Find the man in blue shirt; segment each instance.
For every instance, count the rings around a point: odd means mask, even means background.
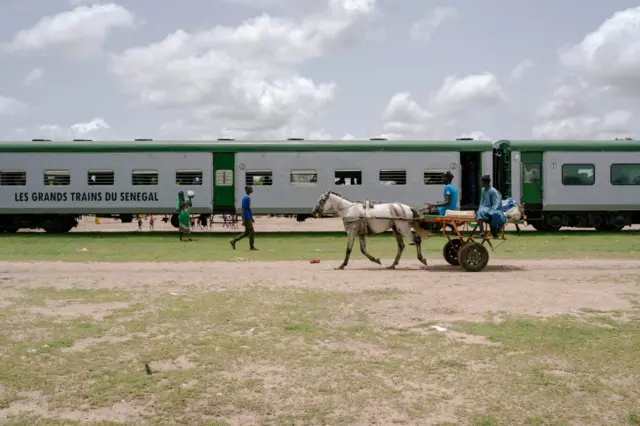
[[[231,247],[235,250],[237,242],[242,239],[248,236],[250,243],[250,250],[257,251],[258,249],[254,247],[255,234],[253,224],[255,222],[252,214],[251,207],[251,200],[250,196],[253,191],[251,186],[246,186],[245,189],[246,195],[243,197],[241,206],[242,208],[242,219],[245,230],[242,234],[235,238],[230,241]]]
[[[430,213],[439,215],[444,216],[447,210],[455,210],[457,206],[458,200],[458,189],[451,183],[454,177],[453,174],[448,171],[443,174],[443,180],[445,184],[444,189],[444,201],[439,203],[433,204],[427,204],[427,209]]]

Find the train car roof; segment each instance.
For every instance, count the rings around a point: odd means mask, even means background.
[[[414,152],[437,151],[449,152],[456,151],[478,152],[491,151],[493,147],[492,141],[474,140],[349,140],[304,140],[282,141],[233,141],[226,140],[222,141],[30,141],[0,142],[0,152],[45,153],[61,152],[66,153],[111,152],[365,152],[376,151],[399,152]]]
[[[496,146],[505,144],[509,145],[512,151],[527,152],[562,151],[569,152],[619,152],[640,151],[640,140],[500,140],[495,143]]]

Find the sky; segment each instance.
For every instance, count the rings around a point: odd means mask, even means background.
[[[609,139],[640,136],[640,6],[633,0],[583,1],[439,0],[126,0],[107,2],[78,0],[0,0],[0,140],[66,139],[127,140],[150,137],[157,140],[234,139],[365,139],[378,136],[390,139],[452,139],[465,136],[477,139]]]

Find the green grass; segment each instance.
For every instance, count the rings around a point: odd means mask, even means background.
[[[182,297],[136,288],[124,293],[76,287],[60,290],[44,287],[22,291],[13,305],[0,309],[0,418],[7,417],[8,424],[73,424],[83,413],[98,421],[156,424],[224,425],[232,423],[277,425],[294,424],[346,425],[374,417],[383,424],[425,424],[438,418],[441,425],[465,424],[482,425],[640,424],[640,362],[640,306],[626,313],[627,320],[603,327],[600,320],[610,312],[586,310],[575,316],[560,316],[544,320],[527,317],[501,317],[501,321],[439,323],[450,331],[483,337],[493,345],[463,343],[420,322],[392,329],[382,325],[372,308],[382,300],[407,295],[391,290],[350,293],[270,288],[254,286],[238,291],[204,292]],[[29,313],[30,306],[40,307],[44,301],[65,305],[128,302],[130,307],[111,311],[101,321],[90,317],[52,320],[49,316]],[[26,405],[36,411],[19,413],[15,407]],[[144,364],[149,362],[154,374],[145,375]]]
[[[131,261],[223,261],[236,260],[240,257],[249,260],[303,260],[318,259],[329,260],[342,259],[345,253],[346,237],[344,233],[322,234],[309,233],[303,234],[257,234],[256,244],[262,251],[249,253],[246,239],[238,243],[237,250],[233,251],[228,243],[229,235],[213,234],[194,234],[194,242],[179,242],[177,234],[163,233],[152,234],[112,233],[50,235],[37,233],[0,234],[0,260],[11,261],[33,260],[126,262]],[[509,233],[506,240],[491,257],[540,259],[547,258],[636,258],[640,255],[640,238],[637,232],[610,234],[567,232],[555,234],[543,234],[525,231],[520,237]],[[396,252],[396,245],[391,233],[367,237],[367,248],[375,257],[392,258]],[[423,250],[428,259],[440,258],[445,240],[439,235],[424,241]],[[406,246],[404,258],[415,257],[415,247]],[[363,258],[356,242],[351,259]]]

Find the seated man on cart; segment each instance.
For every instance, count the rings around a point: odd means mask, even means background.
[[[481,238],[485,238],[485,223],[489,225],[491,233],[494,239],[498,239],[498,233],[506,223],[507,219],[504,214],[502,206],[502,196],[495,188],[491,186],[491,179],[489,175],[485,175],[481,177],[481,182],[483,189],[480,204],[476,213],[476,217],[480,231]]]
[[[443,180],[445,184],[444,191],[444,201],[434,204],[426,203],[426,213],[441,216],[445,216],[447,210],[455,210],[458,202],[458,189],[452,183],[454,176],[450,171],[446,171],[443,175]],[[415,242],[410,242],[409,245],[415,245]],[[415,241],[415,234],[414,239]]]
[[[454,177],[452,173],[447,170],[443,175],[443,180],[445,184],[444,189],[444,201],[434,204],[427,203],[427,210],[429,214],[436,214],[444,217],[447,210],[455,210],[458,202],[458,189],[452,183]]]

